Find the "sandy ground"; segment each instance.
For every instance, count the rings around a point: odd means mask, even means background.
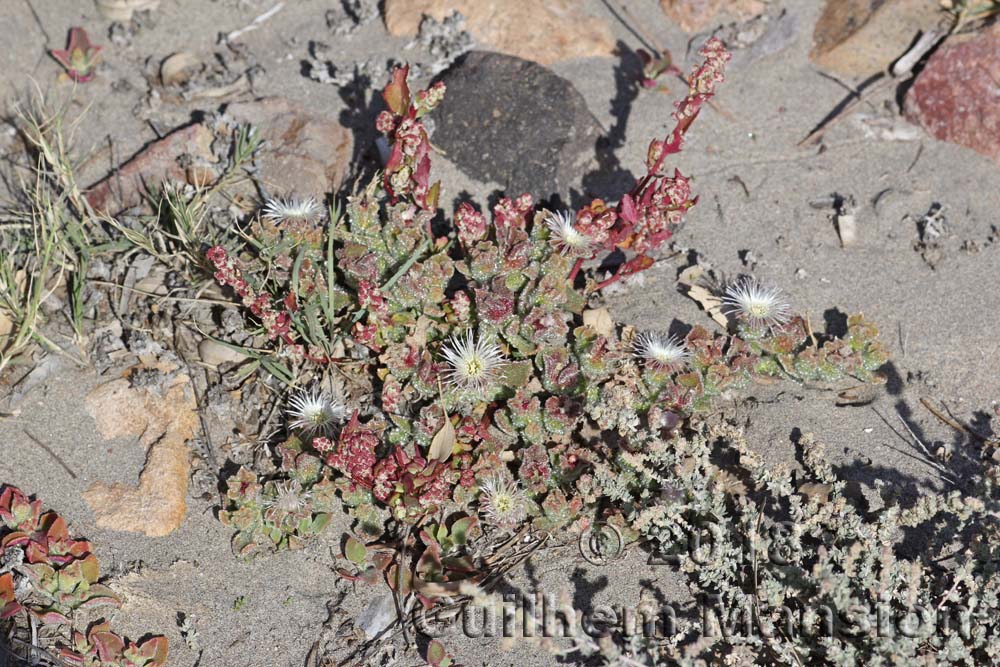
[[[917,134],[913,141],[869,139],[858,123],[849,120],[828,131],[821,147],[801,148],[795,144],[844,96],[843,88],[816,73],[807,56],[819,2],[790,0],[779,3],[798,18],[797,40],[780,54],[732,69],[713,109],[706,109],[678,163],[702,198],[674,240],[728,276],[744,272],[747,250],[756,262],[755,274],[781,287],[818,328],[841,313],[862,311],[879,324],[893,357],[886,389],[870,407],[836,407],[832,395],[786,384],[754,388],[755,400],[732,407],[748,418],[750,442],[771,460],[794,462],[793,432],[812,432],[827,443],[844,476],[868,486],[879,478],[908,490],[940,485],[900,432],[897,411],[912,416],[910,424],[929,446],[941,442],[969,448],[918,404],[922,396],[945,400],[960,418],[979,423],[1000,397],[1000,341],[996,336],[1000,298],[1000,244],[972,253],[959,249],[966,239],[983,244],[1000,221],[1000,168],[971,151]],[[100,379],[94,371],[66,369],[24,398],[17,417],[0,421],[0,482],[17,484],[66,516],[80,534],[88,536],[127,602],[116,620],[127,633],[158,632],[170,637],[173,666],[303,665],[329,617],[337,628],[337,607],[354,616],[380,591],[348,585],[333,573],[328,550],[337,548],[337,526],[305,550],[242,563],[229,554],[229,530],[215,520],[212,501],[190,496],[184,527],[166,538],[145,538],[98,529],[80,494],[92,481],[134,481],[145,457],[135,442],[101,442],[81,399]],[[181,49],[210,55],[218,33],[241,28],[273,4],[262,0],[164,0],[149,27],[126,48],[109,47],[98,79],[73,91],[74,108],[88,109],[77,129],[77,145],[95,150],[87,169],[96,174],[208,105],[147,105],[143,66]],[[321,18],[329,2],[297,0],[242,40],[262,70],[253,78],[256,95],[280,95],[335,116],[345,109],[336,89],[301,76],[310,39],[325,41],[340,60],[399,55],[406,41],[387,37],[378,22],[344,38],[329,34]],[[24,0],[5,0],[0,8],[8,64],[0,74],[0,88],[9,107],[34,83],[61,98],[71,86],[55,83],[57,68],[43,49],[60,46],[70,25],[86,26],[96,41],[107,43],[107,24],[86,1],[34,0],[37,22]],[[602,602],[635,604],[642,588],[659,590],[667,601],[683,599],[687,590],[670,568],[646,565],[644,554],[632,554],[623,567],[591,567],[571,548],[542,553],[509,580],[511,590],[571,591],[581,607]],[[683,260],[667,258],[636,281],[607,295],[615,320],[643,327],[667,328],[676,323],[712,323],[674,284]],[[618,158],[625,170],[639,171],[649,138],[667,130],[672,96],[646,91],[634,102]],[[613,125],[614,59],[597,58],[560,63],[553,68],[578,86],[602,126]],[[459,639],[448,642],[465,665],[548,665],[555,660],[524,644],[500,654],[497,639]],[[951,227],[944,260],[932,270],[914,249],[917,218],[939,202]],[[809,204],[835,192],[856,199],[860,243],[841,249],[830,211]],[[681,59],[689,38],[665,20],[654,2],[627,2],[647,31]],[[490,193],[492,185],[473,182],[439,159],[446,192]],[[25,429],[51,446],[78,476],[72,479],[25,435]],[[188,645],[178,632],[178,613],[194,618],[198,642]],[[635,37],[609,17],[617,38],[638,47]],[[600,0],[585,0],[595,15],[605,11]],[[418,664],[412,655],[398,664]]]

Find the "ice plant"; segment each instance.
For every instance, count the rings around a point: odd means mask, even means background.
[[[266,200],[262,210],[262,217],[276,223],[284,221],[315,220],[320,212],[320,207],[315,198],[309,197],[302,199],[292,197],[290,198],[272,198]]]
[[[101,46],[92,45],[85,30],[79,27],[74,27],[70,29],[67,48],[63,50],[57,49],[50,50],[51,56],[63,66],[68,76],[74,81],[80,83],[85,83],[93,79],[95,75],[95,68],[100,59]]]
[[[99,564],[89,541],[72,538],[66,520],[53,511],[42,513],[40,500],[32,501],[16,487],[4,486],[0,492],[0,582],[0,628],[6,634],[5,620],[19,620],[35,628],[42,627],[53,637],[68,636],[73,624],[82,617],[77,613],[121,604],[112,589],[100,582]],[[163,636],[150,637],[137,645],[112,632],[108,623],[102,620],[94,622],[87,638],[74,630],[72,645],[61,644],[55,647],[63,664],[90,667],[160,667],[166,662],[167,640]]]
[[[627,328],[586,326],[584,312],[594,281],[570,281],[574,262],[618,249],[646,253],[663,237],[653,227],[678,220],[690,198],[686,179],[655,172],[639,184],[644,195],[619,211],[596,200],[574,215],[537,209],[531,196],[500,197],[488,212],[464,201],[454,212],[454,234],[443,229],[429,170],[432,151],[421,120],[444,92],[440,87],[411,93],[403,70],[396,71],[383,93],[388,108],[376,122],[393,149],[385,173],[354,193],[333,214],[331,224],[308,221],[286,224],[262,218],[250,222],[254,243],[230,250],[214,246],[207,254],[219,282],[233,288],[247,312],[249,329],[262,325],[271,364],[286,363],[285,378],[303,372],[341,375],[357,388],[358,408],[343,427],[322,435],[300,430],[327,419],[317,395],[302,394],[286,440],[276,446],[282,470],[262,483],[248,471],[231,480],[222,519],[238,531],[233,546],[242,555],[261,547],[291,548],[320,529],[341,499],[357,522],[355,531],[371,541],[407,534],[392,527],[397,523],[419,524],[435,513],[520,514],[520,504],[504,504],[504,493],[523,489],[525,518],[540,530],[578,530],[592,520],[606,494],[593,479],[594,468],[646,448],[663,429],[675,429],[714,405],[715,398],[749,384],[756,375],[784,375],[800,378],[848,373],[870,379],[883,358],[871,326],[859,319],[846,340],[806,335],[799,328],[781,327],[747,340],[694,325],[683,341],[662,334],[626,335]],[[681,135],[720,74],[727,55],[713,41],[677,114]],[[274,511],[282,479],[299,481],[303,506],[285,517]],[[649,167],[681,142],[678,134],[666,148],[657,143]],[[593,244],[583,252],[568,252],[582,237]],[[481,492],[478,481],[500,475]],[[638,352],[642,363],[625,362]]]
[[[765,286],[753,277],[746,277],[728,287],[722,301],[737,320],[745,323],[751,332],[757,332],[785,324],[791,317],[790,307],[784,299],[780,288]]]
[[[513,478],[503,470],[489,476],[480,484],[479,509],[486,522],[501,529],[508,530],[518,527],[527,517],[527,506],[528,500],[524,492]]]
[[[449,385],[481,395],[497,381],[505,360],[502,350],[497,343],[481,335],[477,338],[469,329],[464,336],[455,334],[442,349],[441,353],[448,365],[448,369],[444,372],[443,377]]]
[[[640,333],[587,312],[592,291],[644,268],[694,201],[687,178],[663,169],[664,157],[680,150],[684,134],[720,79],[728,54],[712,39],[675,114],[674,132],[649,146],[646,174],[616,206],[596,199],[574,213],[549,213],[528,195],[501,197],[489,208],[459,203],[451,221],[437,207],[439,188],[429,174],[433,150],[421,118],[440,100],[444,88],[410,92],[405,68],[395,71],[383,94],[387,107],[376,122],[391,148],[385,171],[333,209],[329,225],[314,221],[278,222],[266,216],[250,220],[251,236],[243,247],[209,249],[208,258],[220,283],[232,287],[246,311],[247,327],[265,349],[260,368],[289,384],[303,376],[342,377],[352,386],[352,418],[340,428],[310,438],[303,430],[327,419],[319,395],[303,393],[285,440],[274,445],[281,469],[259,476],[246,468],[230,479],[221,519],[234,529],[233,547],[240,554],[301,546],[345,506],[354,523],[344,545],[343,577],[391,586],[402,604],[433,607],[436,600],[490,577],[487,553],[506,530],[581,533],[598,521],[609,522],[631,541],[643,531],[668,533],[752,504],[732,498],[750,478],[711,466],[744,463],[740,457],[711,457],[716,440],[700,437],[704,414],[760,376],[876,382],[886,357],[871,323],[854,315],[843,338],[814,331],[776,297],[764,311],[749,302],[735,333],[693,325],[683,340],[663,333]],[[617,250],[626,253],[626,262],[602,282],[582,266],[588,257],[601,264]],[[750,315],[778,324],[754,330]],[[783,501],[781,511],[796,512],[802,505]]]
[[[577,256],[590,256],[593,248],[593,242],[587,236],[576,229],[572,213],[562,211],[549,214],[545,221],[551,233],[551,239],[556,248],[564,254],[571,253]]]
[[[643,332],[637,336],[633,345],[634,352],[649,365],[659,370],[676,370],[683,366],[691,356],[684,344],[679,338],[658,332]]]
[[[287,413],[289,420],[288,425],[290,429],[301,431],[303,435],[307,437],[315,435],[329,435],[338,424],[346,420],[347,416],[347,409],[344,403],[329,393],[314,390],[301,390],[295,393],[289,401]]]

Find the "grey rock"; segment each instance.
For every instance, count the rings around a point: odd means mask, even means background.
[[[698,61],[697,49],[711,37],[717,37],[722,40],[733,55],[730,67],[735,68],[745,67],[759,60],[782,52],[797,40],[799,31],[799,21],[797,15],[784,10],[761,14],[745,21],[732,23],[700,33],[690,40],[687,55],[688,61]]]
[[[397,617],[397,611],[392,594],[384,594],[371,601],[356,620],[356,626],[364,632],[367,639],[372,639],[379,635],[382,631],[391,626]]]
[[[442,77],[448,89],[444,102],[435,113],[436,125],[433,142],[445,151],[449,159],[468,175],[478,180],[499,183],[511,197],[526,192],[544,199],[554,194],[565,195],[595,163],[595,145],[603,130],[587,108],[585,100],[570,82],[537,63],[494,52],[472,51]]]

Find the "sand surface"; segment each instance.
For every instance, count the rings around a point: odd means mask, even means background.
[[[869,407],[836,407],[832,394],[786,384],[754,387],[751,400],[727,408],[746,418],[751,444],[770,460],[794,463],[793,432],[812,432],[825,442],[844,476],[867,487],[880,478],[911,494],[941,484],[900,433],[900,410],[925,442],[971,447],[918,404],[925,397],[946,401],[959,418],[979,424],[1000,398],[1000,288],[1000,242],[972,254],[960,248],[964,240],[984,244],[1000,221],[1000,168],[974,152],[917,134],[909,141],[870,139],[857,121],[849,119],[828,131],[820,148],[795,145],[845,95],[842,87],[818,74],[807,58],[819,3],[811,0],[780,1],[799,23],[795,41],[780,54],[733,67],[713,109],[705,109],[678,164],[702,199],[673,240],[726,276],[747,272],[746,256],[756,262],[755,274],[782,288],[818,328],[860,310],[879,324],[892,355],[888,384]],[[115,620],[126,633],[163,632],[171,643],[171,666],[302,666],[316,641],[328,641],[344,619],[356,615],[382,591],[346,583],[333,572],[330,550],[338,548],[338,525],[303,550],[241,562],[229,552],[230,531],[215,519],[215,499],[191,494],[183,527],[162,539],[98,529],[80,494],[93,482],[135,482],[146,456],[136,441],[102,441],[82,403],[88,390],[103,380],[94,370],[65,366],[21,400],[16,416],[0,420],[0,482],[18,485],[67,517],[77,533],[88,536],[126,603]],[[274,4],[263,0],[165,0],[129,48],[109,47],[98,79],[82,87],[55,83],[57,68],[43,50],[60,46],[70,25],[85,26],[96,42],[107,43],[107,24],[87,1],[34,0],[37,21],[23,0],[0,2],[6,57],[0,87],[8,108],[36,85],[55,97],[72,97],[71,109],[85,112],[76,129],[77,145],[94,153],[84,171],[96,175],[156,138],[156,133],[182,124],[213,103],[149,105],[143,67],[178,50],[212,54],[218,34],[243,27]],[[322,19],[329,2],[297,0],[240,39],[261,69],[253,76],[255,94],[281,96],[336,117],[346,109],[335,87],[310,80],[300,73],[310,39],[324,41],[340,61],[406,56],[406,40],[389,37],[377,21],[344,38],[329,33]],[[648,565],[642,552],[613,567],[593,567],[571,547],[541,552],[508,580],[510,591],[571,591],[576,605],[636,604],[642,589],[655,590],[667,600],[683,600],[687,589],[670,567]],[[679,292],[674,282],[686,257],[665,257],[642,277],[608,293],[606,302],[616,321],[663,330],[679,323],[712,325],[695,303]],[[670,79],[671,94],[644,92],[634,101],[617,157],[623,170],[640,170],[648,140],[665,132],[680,83]],[[614,125],[615,59],[596,58],[559,63],[552,69],[575,83],[603,127]],[[556,660],[525,644],[501,653],[499,639],[457,639],[448,642],[464,665],[549,665]],[[944,259],[933,270],[915,249],[917,219],[937,202],[950,224]],[[682,60],[689,37],[666,20],[654,2],[627,2],[644,29]],[[835,192],[857,201],[858,244],[842,249],[829,209],[809,205]],[[496,186],[469,180],[443,158],[435,162],[448,201],[464,188],[483,200]],[[72,478],[26,435],[26,431],[48,444],[77,476]],[[179,634],[178,613],[193,618],[198,642],[189,644]],[[609,16],[614,36],[635,47],[638,40]],[[611,193],[581,190],[557,194],[566,202]],[[601,0],[581,0],[593,14],[607,15]],[[888,95],[861,109],[879,115]],[[414,654],[396,664],[419,664]]]

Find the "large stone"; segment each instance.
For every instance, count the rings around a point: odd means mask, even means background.
[[[935,27],[940,19],[938,4],[927,0],[828,0],[823,12],[816,24],[813,35],[813,47],[809,57],[821,68],[850,77],[866,77],[888,69],[891,63],[904,54],[919,33]]]
[[[278,196],[294,192],[302,195],[319,196],[336,190],[341,183],[352,158],[353,139],[349,130],[327,115],[315,114],[283,98],[266,98],[251,102],[230,104],[226,108],[227,115],[241,123],[249,123],[260,131],[267,145],[257,160],[260,167],[259,176],[268,191]]]
[[[589,111],[583,98],[570,82],[537,63],[498,53],[472,51],[444,76],[448,92],[436,115],[436,129],[432,141],[444,150],[448,158],[467,174],[479,180],[498,183],[513,197],[527,191],[539,198],[566,192],[585,172],[595,157],[595,144],[601,133],[600,125]]]
[[[714,23],[720,22],[721,15],[725,14],[730,20],[742,21],[757,15],[766,9],[765,4],[759,0],[660,0],[660,4],[663,11],[670,19],[686,32],[693,33],[709,27]]]
[[[115,530],[141,533],[151,537],[164,536],[176,530],[184,520],[190,465],[190,453],[186,442],[193,438],[199,426],[197,408],[188,375],[173,376],[168,385],[155,390],[145,387],[133,387],[128,379],[116,379],[95,388],[86,398],[85,403],[95,420],[98,432],[104,438],[138,438],[141,445],[149,448],[146,462],[136,486],[95,482],[82,495],[93,512],[99,527]]]
[[[480,46],[544,64],[551,64],[564,59],[593,56],[611,56],[615,49],[615,40],[606,21],[586,14],[580,9],[578,0],[431,0],[385,0],[384,12],[386,28],[393,36],[415,36],[425,15],[440,21],[458,10],[465,16],[467,28]]]
[[[228,116],[238,123],[248,123],[257,129],[266,143],[256,160],[259,169],[257,177],[269,192],[279,196],[293,192],[318,197],[339,187],[351,162],[354,140],[349,130],[336,121],[281,98],[265,98],[254,101],[230,104],[225,109]],[[205,185],[218,175],[216,149],[220,140],[226,147],[231,139],[228,133],[216,134],[220,126],[193,124],[178,129],[149,144],[108,176],[88,189],[87,198],[95,210],[112,214],[143,203],[146,191],[166,181]]]
[[[164,181],[185,181],[188,174],[184,164],[207,164],[215,160],[212,150],[214,135],[210,129],[200,124],[193,124],[176,130],[151,143],[111,174],[90,188],[86,196],[89,203],[97,211],[113,214],[141,203],[148,188],[154,188]]]
[[[973,36],[961,36],[950,39],[931,56],[907,94],[904,104],[906,116],[923,127],[926,131],[938,139],[969,147],[1000,162],[1000,62],[1000,26],[995,26],[991,31]]]

